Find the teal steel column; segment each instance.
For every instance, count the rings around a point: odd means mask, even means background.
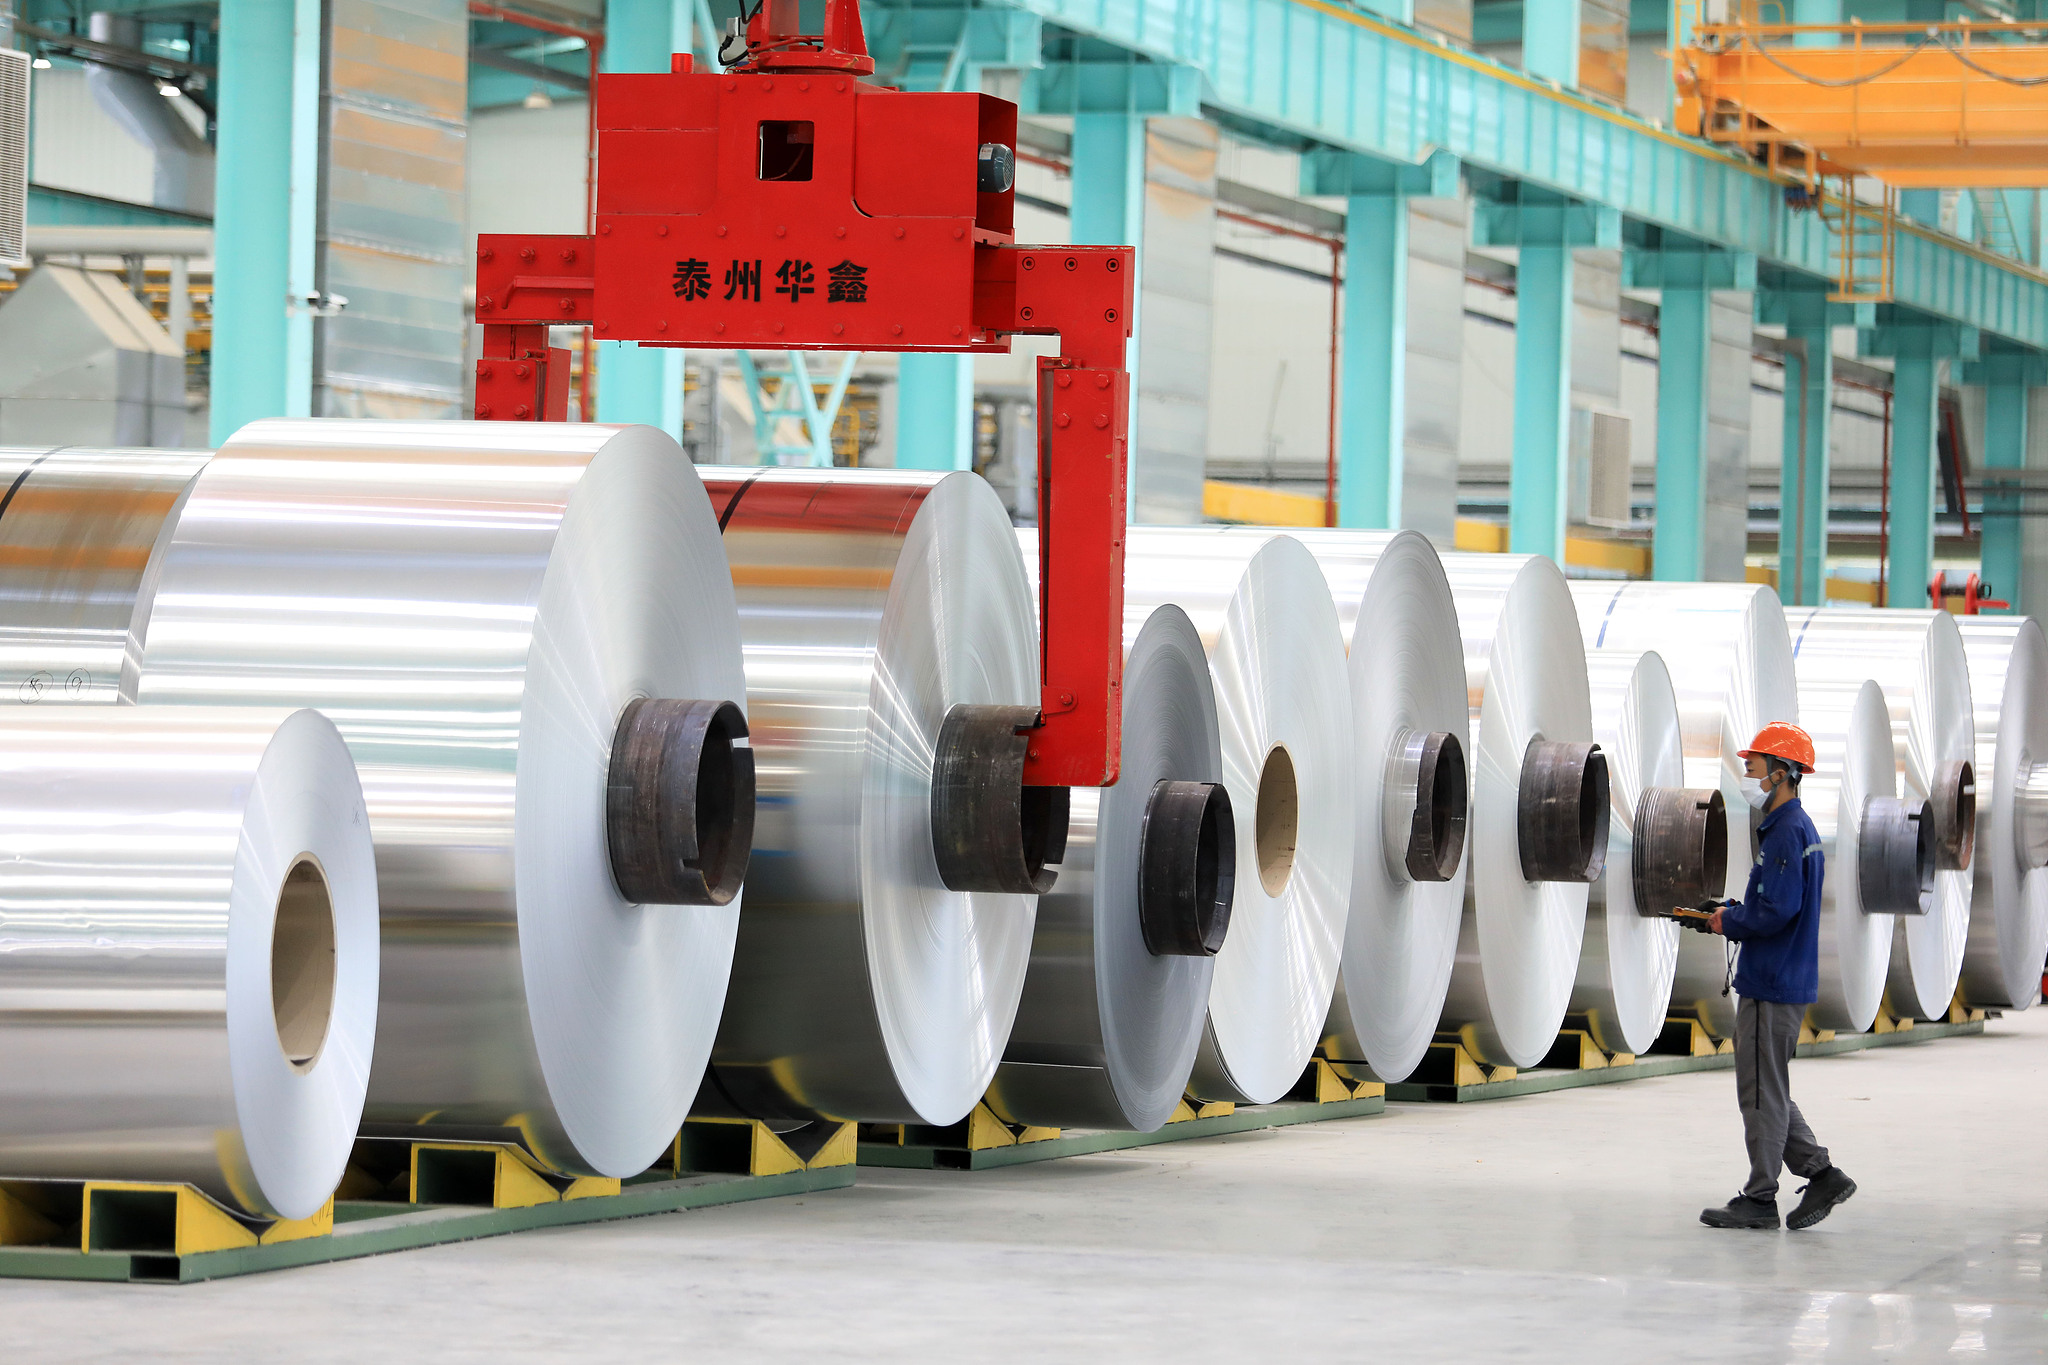
[[[1070,237],[1075,245],[1139,245],[1143,221],[1146,138],[1146,117],[1128,113],[1085,113],[1075,115],[1072,144]]]
[[[1711,347],[1712,290],[1705,286],[1667,286],[1662,290],[1658,321],[1658,372],[1655,483],[1656,513],[1653,547],[1653,574],[1660,581],[1699,581],[1705,574],[1703,520],[1706,491],[1706,448],[1709,424],[1708,388]]]
[[[215,257],[220,263],[214,295],[209,439],[217,446],[248,422],[267,417],[309,415],[311,388],[312,317],[304,301],[314,290],[314,235],[318,204],[318,109],[322,13],[321,0],[223,0],[220,11],[219,91],[215,207]]]
[[[1926,591],[1933,574],[1934,528],[1934,485],[1938,428],[1939,360],[1930,356],[1898,355],[1894,369],[1890,538],[1888,562],[1888,606],[1919,608],[1928,606]]]
[[[2014,613],[2027,610],[2021,599],[2022,541],[2017,492],[1986,492],[1982,522],[1980,576],[1990,587],[1990,596],[2011,602]],[[2026,461],[2029,390],[2024,373],[2012,379],[2001,375],[1985,386],[1984,465],[1987,471],[2022,471]]]
[[[900,468],[965,470],[973,468],[973,372],[971,356],[936,353],[907,353],[900,355],[896,421],[896,466]]]
[[[1145,196],[1146,116],[1129,112],[1075,114],[1072,141],[1070,240],[1075,245],[1129,245],[1142,248]],[[1132,282],[1137,306],[1126,348],[1126,369],[1131,373],[1132,409],[1128,447],[1131,453],[1130,495],[1134,496],[1138,482],[1135,471],[1138,442],[1136,404],[1138,385],[1137,364],[1139,332],[1144,325],[1143,294],[1144,255],[1141,248],[1136,256],[1136,277]]]
[[[1789,18],[1785,21],[1794,24],[1838,24],[1843,21],[1842,0],[1789,0]],[[1833,34],[1801,34],[1794,39],[1796,46],[1836,46],[1839,39]]]
[[[637,346],[633,343],[600,341],[597,345],[597,419],[609,423],[638,423],[657,427],[680,441],[683,431],[684,352],[679,348]],[[599,59],[602,72],[655,73],[669,71],[672,53],[690,51],[691,0],[608,0],[605,45]]]
[[[964,354],[932,353],[905,353],[899,357],[895,437],[895,464],[899,468],[972,470],[974,463],[973,356]],[[973,78],[958,59],[965,51],[957,46],[937,80],[928,75],[910,81],[910,88],[933,89],[941,86],[974,88]],[[963,33],[957,41],[965,45],[969,38]],[[972,22],[963,11],[960,23]]]
[[[1570,246],[1522,246],[1518,263],[1514,419],[1509,514],[1511,552],[1547,555],[1563,566],[1567,510],[1573,260]]]
[[[1394,529],[1401,526],[1409,221],[1406,197],[1396,194],[1350,195],[1346,228],[1340,373],[1339,524],[1347,528]]]
[[[1827,556],[1827,514],[1831,433],[1832,379],[1831,330],[1826,321],[1826,303],[1818,302],[1823,317],[1818,325],[1788,324],[1784,371],[1779,537],[1778,594],[1786,604],[1817,605],[1824,599]]]
[[[1899,192],[1899,214],[1924,226],[1939,227],[1941,190],[1936,189],[1910,189]]]
[[[1529,75],[1555,81],[1562,86],[1573,87],[1578,84],[1581,35],[1581,0],[1524,0],[1522,11],[1523,68]]]

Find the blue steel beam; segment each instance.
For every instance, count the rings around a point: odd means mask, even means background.
[[[1529,74],[1567,86],[1576,86],[1579,80],[1581,0],[1526,0],[1522,6],[1521,27],[1522,65]]]
[[[597,421],[653,425],[679,441],[683,435],[684,351],[671,347],[642,347],[630,342],[597,342]],[[691,51],[693,9],[687,0],[610,0],[600,67],[603,72],[659,73],[670,70],[671,53]]]
[[[1932,355],[1901,355],[1894,360],[1889,552],[1887,561],[1888,605],[1909,608],[1930,606],[1928,590],[1933,571],[1934,517],[1934,486],[1938,437],[1939,363]]]
[[[1231,119],[1265,128],[1279,142],[1311,142],[1411,164],[1440,148],[1479,168],[1558,192],[1821,280],[1832,276],[1830,233],[1814,214],[1787,207],[1781,183],[1751,161],[1361,12],[1316,0],[1009,0],[1060,27],[1160,62],[1195,67],[1206,80],[1205,104]],[[2048,348],[2048,276],[1911,224],[1901,224],[1896,241],[1893,297],[1899,303],[2037,348]]]
[[[1827,514],[1830,483],[1833,393],[1831,329],[1826,322],[1802,318],[1786,325],[1782,416],[1778,585],[1781,598],[1793,605],[1819,605],[1824,598],[1828,551]]]
[[[1513,441],[1510,476],[1510,549],[1515,553],[1545,554],[1563,566],[1568,509],[1572,326],[1574,303],[1572,249],[1580,247],[1619,248],[1622,244],[1622,218],[1613,208],[1570,200],[1525,185],[1505,187],[1505,198],[1477,198],[1474,207],[1474,242],[1479,245],[1518,247]]]
[[[1830,481],[1833,378],[1832,329],[1840,325],[1874,326],[1877,314],[1874,305],[1830,302],[1825,283],[1777,274],[1757,296],[1756,314],[1758,322],[1783,325],[1786,332],[1782,420],[1779,539],[1779,595],[1790,605],[1818,605],[1824,598],[1828,551],[1827,512]]]
[[[1984,460],[1987,487],[1983,498],[1980,572],[1992,596],[2008,600],[2014,613],[2025,613],[2035,604],[2022,600],[2022,545],[2019,492],[2013,487],[1999,487],[1997,480],[2025,468],[2028,438],[2030,389],[2048,382],[2048,366],[2041,355],[1996,349],[1963,370],[1963,381],[1985,387]]]
[[[1407,279],[1409,265],[1408,196],[1449,196],[1458,193],[1459,168],[1455,158],[1439,153],[1420,167],[1395,166],[1383,161],[1328,150],[1303,157],[1301,188],[1308,195],[1344,195],[1347,199],[1341,329],[1338,524],[1346,528],[1393,529],[1402,525],[1404,460]]]
[[[1568,507],[1573,280],[1573,259],[1570,245],[1529,245],[1521,247],[1517,265],[1517,312],[1509,518],[1511,552],[1547,555],[1563,567]]]
[[[1982,337],[1976,328],[1928,321],[1896,308],[1879,307],[1873,325],[1859,330],[1858,345],[1861,355],[1894,357],[1890,541],[1887,567],[1889,606],[1925,607],[1933,571],[1935,478],[1938,458],[1940,363],[1942,359],[1978,360]]]
[[[1395,529],[1401,525],[1404,457],[1407,284],[1409,261],[1408,209],[1405,197],[1395,194],[1355,194],[1348,197],[1341,306],[1340,405],[1337,524],[1346,528]]]
[[[323,19],[321,0],[223,0],[220,17],[220,84],[215,257],[228,266],[217,273],[213,307],[214,344],[210,401],[210,440],[217,446],[250,420],[281,416],[306,416],[310,413],[315,239],[319,150],[319,93]]]
[[[1699,581],[1705,574],[1706,457],[1708,440],[1712,302],[1714,289],[1754,291],[1757,264],[1753,255],[1720,251],[1689,243],[1630,250],[1624,259],[1624,286],[1660,289],[1653,571],[1659,581]]]
[[[1036,67],[1042,45],[1042,22],[1035,16],[1013,10],[976,8],[966,0],[956,4],[879,10],[871,37],[879,75],[910,90],[940,91],[978,88],[980,68],[985,65]],[[898,361],[895,461],[897,468],[968,469],[973,468],[973,355],[905,352]]]

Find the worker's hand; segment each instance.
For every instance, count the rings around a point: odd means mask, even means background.
[[[1717,907],[1706,922],[1706,928],[1709,933],[1719,935],[1724,934],[1723,919],[1725,911],[1723,907]]]

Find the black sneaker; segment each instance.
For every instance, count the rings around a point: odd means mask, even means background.
[[[1700,1221],[1708,1227],[1760,1230],[1777,1230],[1781,1223],[1775,1200],[1759,1200],[1746,1195],[1738,1195],[1723,1207],[1705,1209],[1700,1216]]]
[[[1803,1229],[1812,1227],[1827,1217],[1833,1207],[1849,1199],[1857,1190],[1856,1183],[1837,1167],[1830,1166],[1801,1188],[1802,1197],[1797,1207],[1786,1221],[1791,1229]]]

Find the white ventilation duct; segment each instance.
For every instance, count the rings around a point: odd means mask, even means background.
[[[154,155],[154,176],[151,203],[156,207],[209,219],[213,212],[215,163],[214,151],[175,106],[180,102],[160,94],[157,83],[141,73],[96,63],[86,64],[86,80],[98,107]],[[95,11],[89,18],[89,35],[94,42],[135,50],[142,48],[142,23],[135,17]]]

